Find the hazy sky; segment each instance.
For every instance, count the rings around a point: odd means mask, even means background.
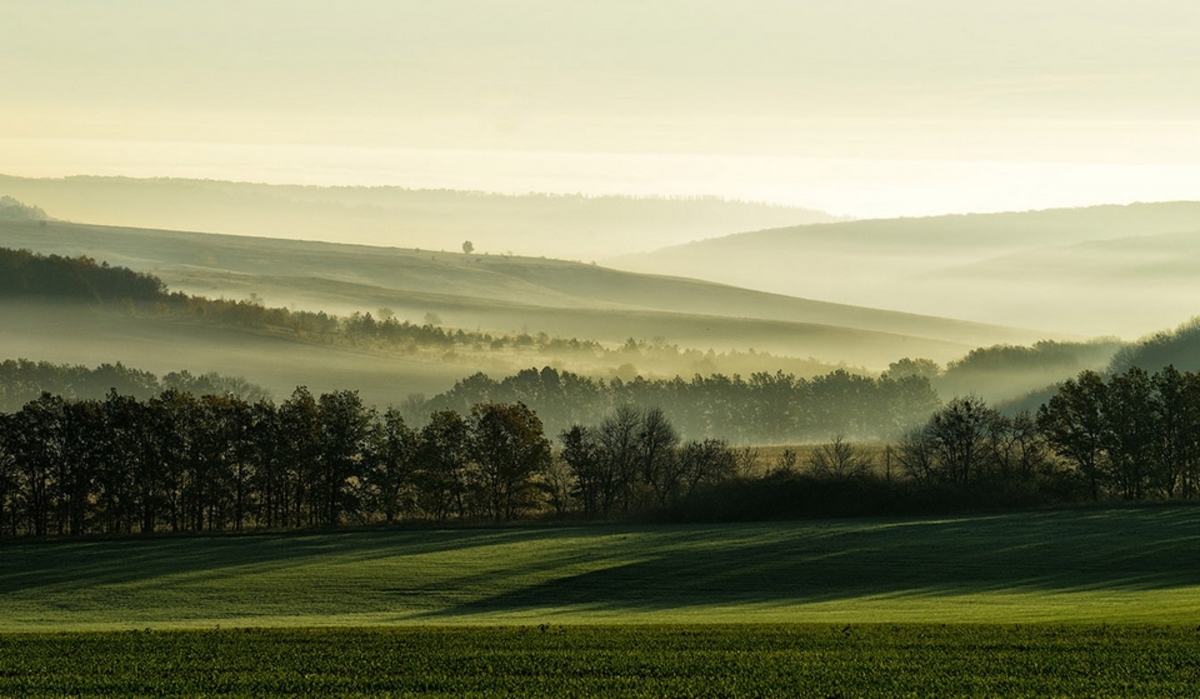
[[[226,0],[187,3],[158,0],[0,0],[0,173],[25,175],[108,174],[197,176],[279,182],[397,184],[481,189],[713,194],[805,204],[842,214],[879,215],[1200,197],[1200,3],[1193,0],[739,0],[342,0],[338,2]]]

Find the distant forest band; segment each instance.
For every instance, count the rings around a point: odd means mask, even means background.
[[[0,414],[0,534],[5,537],[300,528],[399,522],[497,522],[528,518],[667,517],[689,519],[743,519],[985,509],[1116,499],[1194,499],[1200,479],[1200,375],[1168,368],[1154,374],[1136,368],[1107,378],[1088,371],[1063,384],[1038,413],[1006,417],[977,398],[955,398],[885,448],[887,463],[839,435],[813,449],[803,465],[788,448],[771,464],[756,463],[754,449],[735,449],[716,437],[684,441],[666,410],[621,404],[593,425],[573,424],[557,434],[561,447],[554,449],[536,412],[524,403],[479,402],[464,414],[449,408],[435,410],[421,428],[410,426],[396,408],[381,413],[364,405],[355,391],[337,391],[314,396],[303,386],[278,406],[266,398],[251,402],[231,394],[198,396],[172,387],[145,401],[112,391],[105,399],[71,400],[45,393],[15,412]],[[558,375],[548,370],[530,373],[542,379]]]

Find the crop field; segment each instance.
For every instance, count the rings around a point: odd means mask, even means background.
[[[757,697],[778,696],[847,697],[1062,696],[1117,697],[1194,697],[1200,673],[1200,633],[1189,628],[1148,626],[800,625],[704,626],[434,627],[375,629],[174,631],[0,636],[0,696],[375,696],[486,697],[505,696]]]
[[[1194,696],[1200,671],[1200,509],[1177,506],[1018,513],[990,516],[703,525],[596,525],[461,529],[382,529],[342,532],[4,542],[0,552],[0,696],[784,696]]]
[[[597,525],[459,529],[383,529],[343,532],[7,542],[0,545],[0,632],[285,626],[735,623],[1171,623],[1200,624],[1200,515],[1195,507],[1176,506],[1017,513],[989,516],[689,525]]]

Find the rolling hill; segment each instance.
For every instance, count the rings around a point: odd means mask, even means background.
[[[0,631],[171,628],[444,624],[454,625],[567,623],[638,624],[693,622],[927,623],[1168,622],[1196,619],[1199,563],[1193,553],[1200,527],[1190,507],[1018,513],[991,516],[672,526],[617,524],[588,526],[332,532],[195,537],[161,536],[110,540],[0,541],[0,553],[11,563],[0,569]]]
[[[1041,335],[1032,331],[812,301],[685,279],[628,273],[591,265],[536,258],[418,251],[390,248],[48,222],[0,224],[0,245],[62,255],[84,255],[160,276],[173,289],[210,296],[260,299],[267,304],[344,313],[387,310],[418,323],[435,315],[449,327],[477,328],[490,332],[527,332],[619,343],[631,338],[652,339],[703,349],[753,348],[778,354],[881,367],[902,356],[926,356],[945,361],[980,345],[1038,340]]]
[[[709,197],[673,198],[529,194],[516,196],[467,191],[378,187],[325,187],[163,178],[153,179],[83,176],[52,179],[35,179],[0,175],[0,193],[42,206],[59,219],[116,225],[380,245],[456,250],[469,238],[478,250],[590,260],[617,253],[651,250],[649,240],[674,243],[762,228],[837,220],[822,212],[790,207],[724,200]]]
[[[862,221],[804,226],[739,234],[611,260],[607,263],[622,269],[681,275],[805,297],[1002,324],[1012,324],[1086,336],[1119,335],[1130,338],[1177,324],[1200,312],[1193,300],[1200,295],[1200,202],[1179,202],[1011,213]]]

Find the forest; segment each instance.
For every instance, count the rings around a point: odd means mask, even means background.
[[[604,513],[637,509],[639,488],[653,489],[661,504],[715,480],[733,476],[737,462],[732,451],[720,440],[683,443],[660,411],[623,407],[595,428],[596,443],[590,436],[569,441],[566,456],[556,459],[539,418],[524,404],[480,403],[464,414],[449,410],[435,411],[420,430],[409,426],[395,409],[380,413],[365,406],[354,391],[341,391],[314,396],[303,387],[277,406],[264,399],[252,403],[229,394],[198,396],[172,388],[146,401],[112,392],[103,400],[67,400],[46,393],[14,413],[0,415],[0,529],[7,535],[66,535],[323,527],[380,521],[505,521],[553,512],[564,516],[578,497],[589,509],[602,496]]]
[[[556,449],[536,412],[525,403],[479,402],[463,413],[447,407],[434,410],[422,426],[410,425],[394,407],[382,412],[364,405],[355,391],[336,391],[315,396],[302,386],[278,406],[265,398],[251,402],[231,394],[198,396],[172,387],[145,401],[113,391],[104,399],[69,400],[46,393],[12,413],[0,413],[0,530],[6,537],[303,528],[392,523],[497,522],[543,518],[606,519],[750,519],[1000,509],[1114,499],[1129,501],[1193,499],[1200,476],[1200,375],[1166,368],[1152,375],[1138,368],[1106,378],[1090,371],[1064,383],[1036,415],[1005,416],[976,397],[955,398],[879,453],[838,435],[810,450],[802,463],[789,447],[766,464],[754,448],[735,449],[715,436],[684,439],[663,408],[622,403],[593,422],[577,421],[557,434]]]
[[[751,519],[1027,507],[1069,502],[1193,498],[1200,475],[1200,378],[1168,363],[1193,345],[1200,326],[1193,322],[1128,347],[1114,341],[983,347],[943,368],[927,359],[901,359],[876,377],[839,369],[807,378],[784,372],[603,379],[548,366],[526,369],[497,380],[477,371],[435,397],[396,395],[396,406],[377,410],[351,389],[314,394],[302,387],[277,405],[265,390],[240,378],[180,371],[158,376],[117,363],[91,368],[15,359],[0,363],[0,529],[7,537],[302,528],[383,523],[497,522],[535,518],[612,518]],[[515,345],[640,357],[653,352],[687,352],[666,344],[630,341],[612,350],[595,342],[453,331],[358,313],[345,317],[173,293],[156,277],[91,260],[0,249],[1,296],[62,298],[119,306],[123,311],[249,327],[324,341],[493,351]],[[1029,410],[997,409],[970,392],[944,403],[939,393],[1010,373],[1051,373],[1082,368],[1076,377],[1047,390]],[[729,445],[781,445],[767,452]],[[1113,358],[1106,375],[1090,368]]]
[[[416,421],[435,409],[465,411],[476,402],[522,402],[538,412],[553,434],[581,422],[596,422],[613,409],[626,404],[645,409],[660,409],[684,435],[693,438],[721,438],[737,444],[777,444],[823,440],[839,434],[859,440],[890,440],[919,425],[941,402],[926,376],[910,375],[870,377],[839,370],[807,380],[784,372],[755,372],[747,378],[718,374],[668,379],[601,380],[548,367],[527,369],[497,381],[480,372],[457,382],[451,390],[428,399],[411,398],[405,406],[405,416]]]

